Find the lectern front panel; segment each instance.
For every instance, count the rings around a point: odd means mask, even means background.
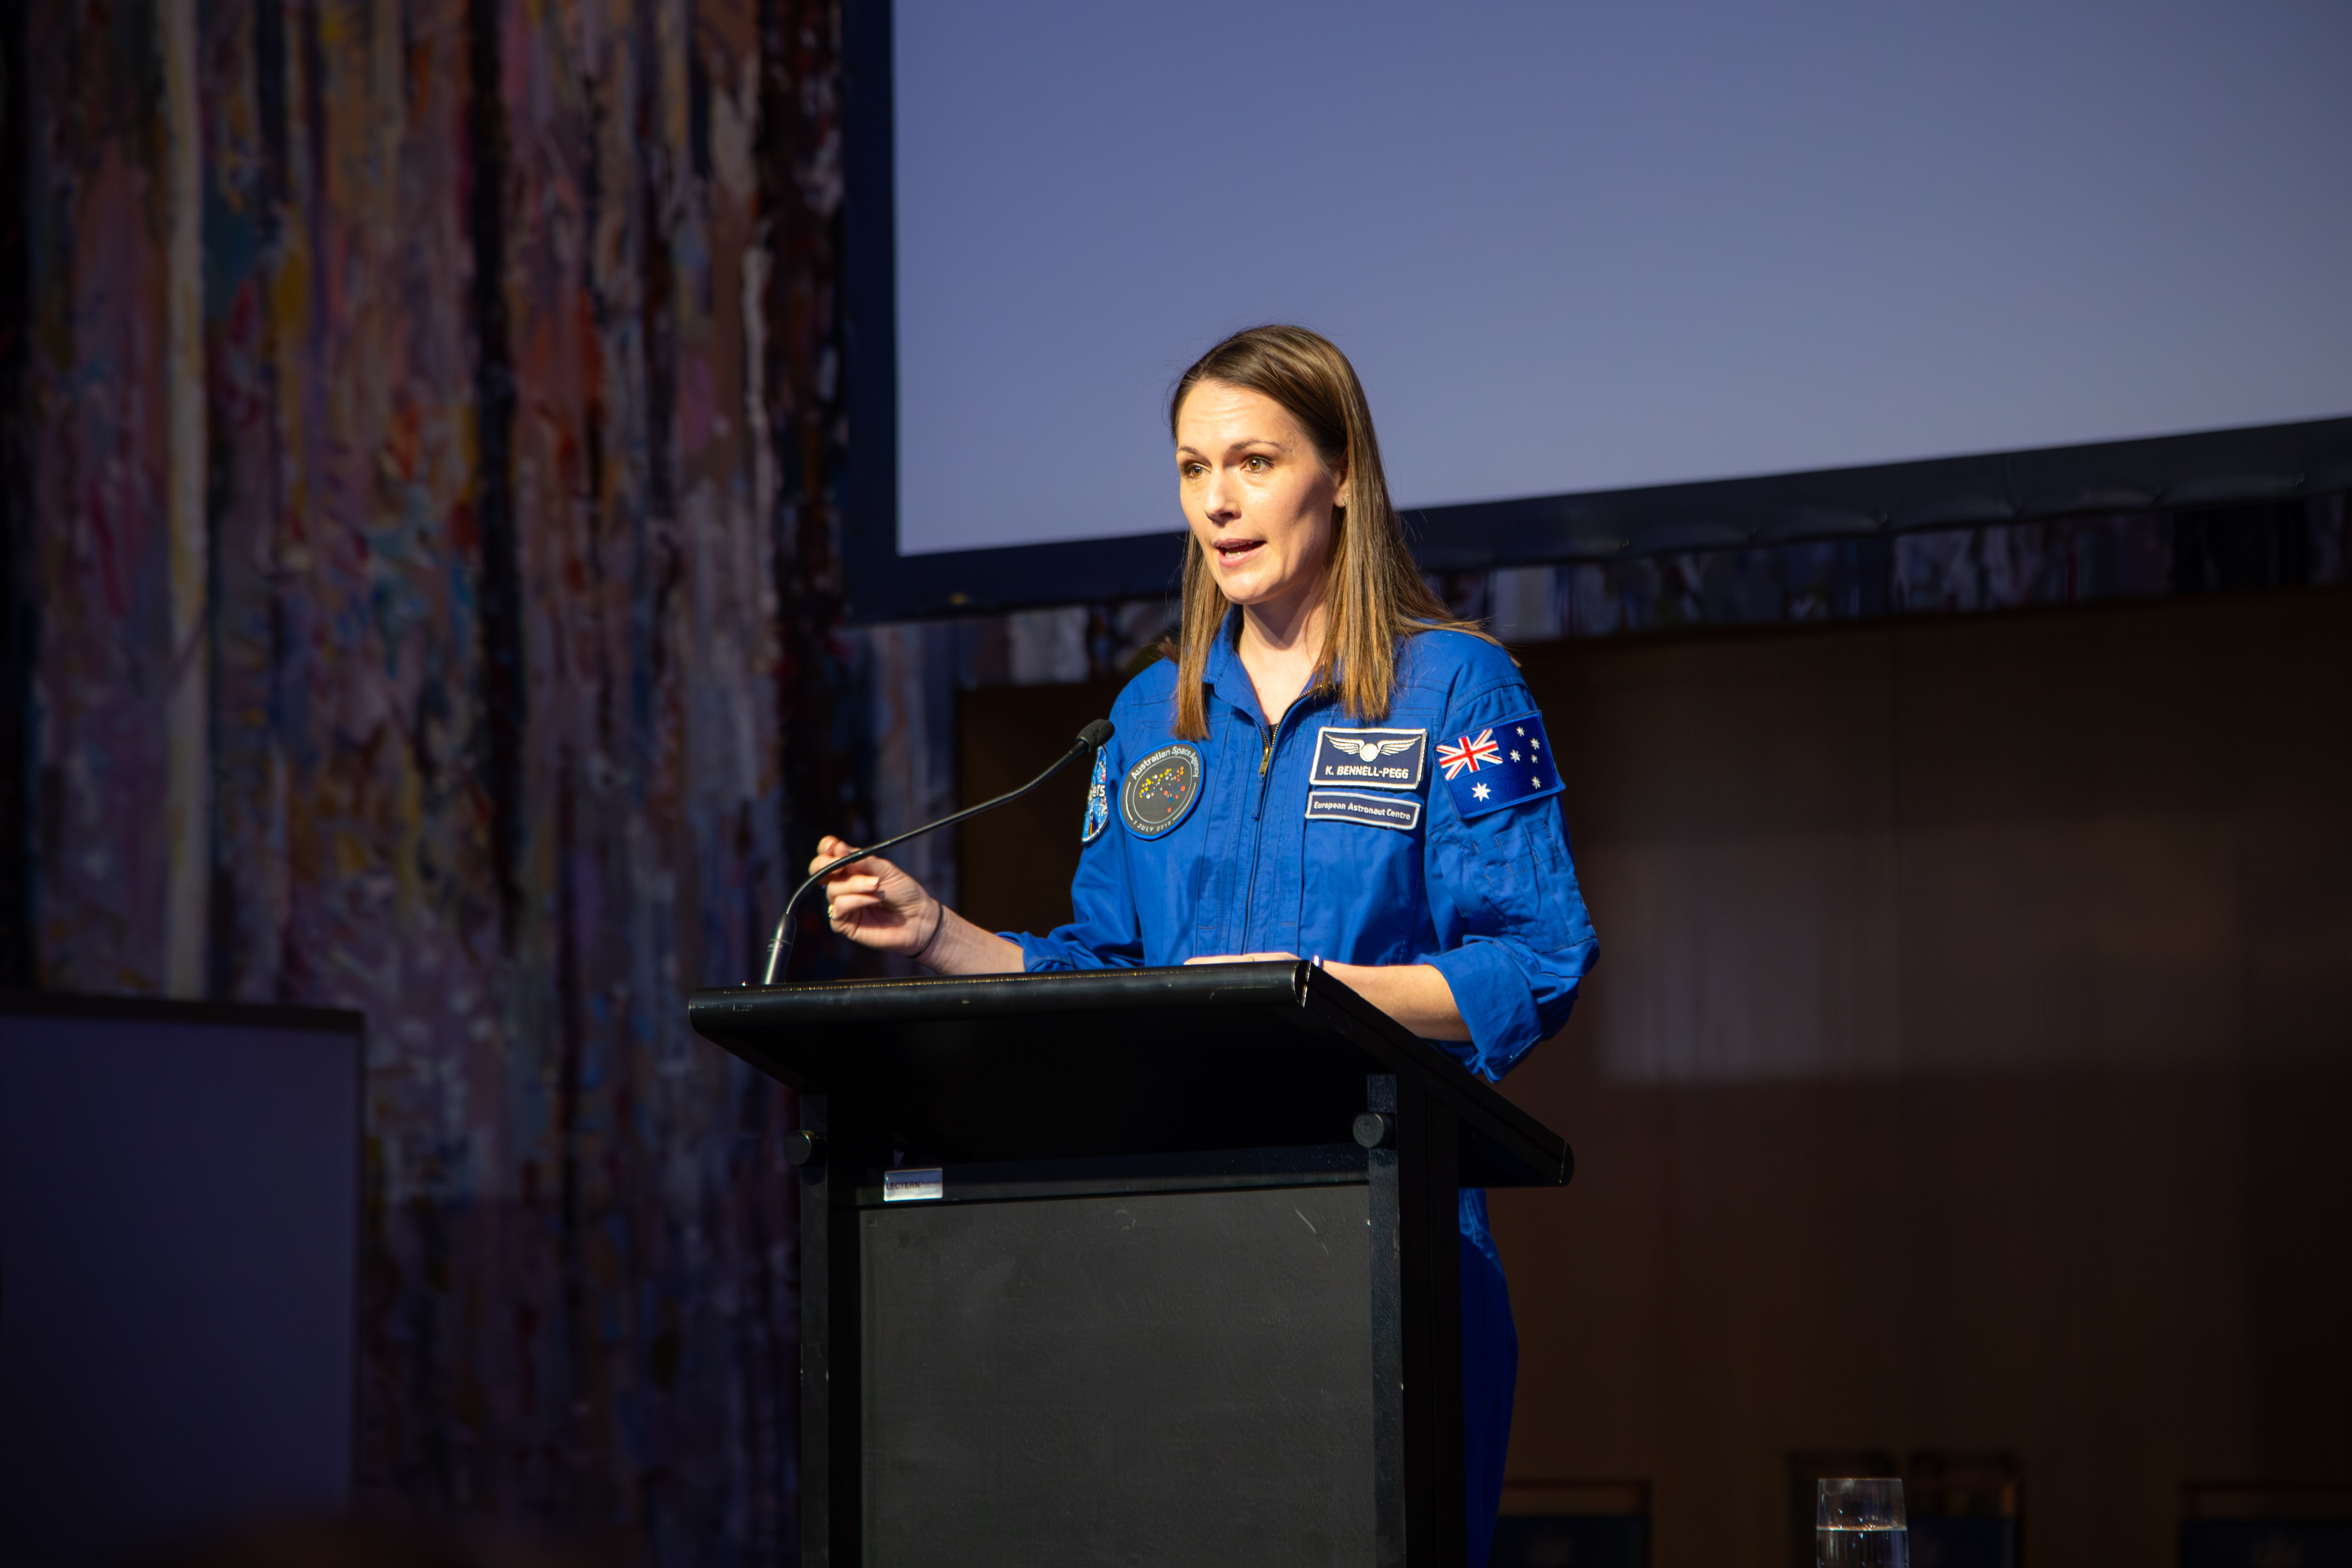
[[[861,981],[700,993],[689,1008],[697,1029],[802,1093],[801,1177],[803,1558],[810,1568],[1162,1563],[1462,1568],[1465,1542],[1458,1204],[1462,1186],[1564,1184],[1573,1163],[1566,1142],[1319,967],[1290,961],[1170,968]]]
[[[1369,1187],[1355,1183],[987,1203],[898,1204],[858,1210],[865,1363],[863,1412],[865,1562],[872,1568],[1055,1568],[1058,1563],[1360,1565],[1374,1561],[1374,1385]]]

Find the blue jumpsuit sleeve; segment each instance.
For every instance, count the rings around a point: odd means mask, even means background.
[[[1426,880],[1442,951],[1428,961],[1444,974],[1473,1039],[1449,1047],[1489,1081],[1498,1079],[1528,1049],[1562,1028],[1599,946],[1575,874],[1557,791],[1465,818],[1444,783],[1433,781],[1425,846]],[[1536,710],[1530,694],[1497,648],[1486,663],[1505,667],[1449,699],[1444,729],[1454,735],[1471,735]]]
[[[1013,931],[997,933],[1020,946],[1026,973],[1141,965],[1143,946],[1137,904],[1129,886],[1127,835],[1116,818],[1115,790],[1124,773],[1122,737],[1116,735],[1104,751],[1105,772],[1114,797],[1110,819],[1081,852],[1080,864],[1072,884],[1073,921],[1042,936]],[[1126,717],[1118,706],[1114,708],[1114,723]]]

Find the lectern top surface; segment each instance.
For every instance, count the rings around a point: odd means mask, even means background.
[[[1572,1166],[1566,1142],[1429,1042],[1418,1039],[1319,967],[1286,962],[973,977],[933,977],[702,991],[688,1005],[696,1030],[765,1072],[804,1091],[825,1093],[887,1119],[906,1142],[909,1162],[941,1163],[1345,1143],[1372,1074],[1391,1075],[1459,1118],[1465,1185],[1559,1184]]]

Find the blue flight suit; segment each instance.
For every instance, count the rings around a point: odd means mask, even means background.
[[[1500,647],[1457,631],[1424,631],[1402,643],[1391,711],[1374,726],[1349,718],[1331,692],[1299,699],[1271,732],[1235,647],[1239,613],[1230,616],[1207,663],[1207,739],[1187,744],[1174,737],[1176,665],[1163,659],[1129,683],[1111,710],[1117,735],[1098,757],[1073,891],[1074,922],[1042,937],[1013,932],[1029,971],[1179,964],[1192,957],[1272,951],[1363,965],[1433,964],[1444,973],[1472,1039],[1437,1044],[1491,1081],[1564,1024],[1598,946],[1575,877],[1541,721],[1517,666]],[[1486,1563],[1500,1494],[1517,1349],[1498,1256],[1487,1230],[1483,1190],[1461,1193],[1466,1454],[1472,1568]]]

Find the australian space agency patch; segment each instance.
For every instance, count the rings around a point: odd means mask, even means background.
[[[1203,768],[1201,753],[1192,745],[1179,741],[1155,749],[1132,766],[1126,774],[1120,792],[1120,815],[1129,831],[1143,838],[1156,838],[1172,830],[1183,821],[1202,793]]]
[[[1108,824],[1109,814],[1108,793],[1108,760],[1104,752],[1097,747],[1087,797],[1081,841],[1083,845],[1090,844],[1102,834]]]
[[[1417,790],[1422,782],[1430,732],[1423,729],[1366,728],[1355,729],[1327,727],[1320,729],[1313,758],[1310,783],[1316,786],[1338,786],[1350,789]]]
[[[1465,818],[1558,793],[1563,787],[1539,714],[1531,711],[1435,744],[1434,760],[1460,816]]]

